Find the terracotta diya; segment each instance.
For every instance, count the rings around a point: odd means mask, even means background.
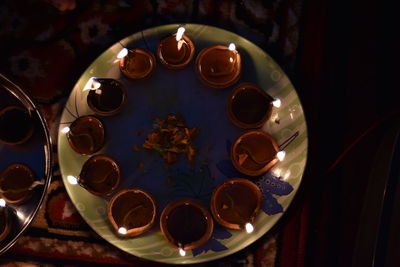
[[[98,151],[103,147],[105,140],[105,130],[102,122],[97,118],[93,116],[83,116],[78,118],[70,125],[69,130],[67,134],[67,138],[72,149],[78,153],[84,155],[90,155]]]
[[[0,207],[0,242],[5,239],[8,235],[10,231],[11,227],[9,219],[10,219],[8,208],[4,207]]]
[[[129,49],[126,56],[122,57],[120,60],[119,66],[122,73],[127,77],[131,79],[141,79],[149,77],[154,72],[156,65],[156,61],[154,55],[150,51],[143,49],[139,48]]]
[[[193,249],[200,246],[209,240],[212,234],[214,225],[212,217],[208,210],[200,203],[194,199],[184,198],[169,203],[162,212],[160,219],[160,225],[162,233],[171,244],[182,251]]]
[[[279,152],[279,148],[272,136],[264,131],[258,130],[253,130],[245,133],[238,137],[234,142],[231,148],[231,159],[234,166],[238,171],[246,175],[253,176],[257,176],[263,174],[276,164],[279,160],[276,154]]]
[[[25,108],[18,106],[8,106],[0,111],[0,141],[10,145],[16,145],[21,144],[25,142],[32,136],[34,129],[34,121]]]
[[[22,203],[26,201],[31,197],[32,193],[31,187],[34,181],[35,177],[34,173],[29,166],[21,163],[15,163],[6,167],[0,174],[0,196],[9,203],[16,204]]]
[[[248,129],[253,128],[261,128],[264,124],[271,116],[274,98],[273,98],[263,90],[253,84],[246,83],[240,85],[234,89],[228,99],[227,108],[229,117],[233,124],[240,128]]]
[[[262,194],[259,188],[249,180],[241,178],[237,178],[235,179],[227,180],[216,188],[213,193],[211,199],[211,211],[215,220],[224,227],[232,229],[246,229],[249,233],[253,230],[252,225],[260,209],[262,198]]]
[[[156,213],[156,205],[152,196],[144,190],[132,188],[120,191],[112,198],[108,205],[108,217],[111,224],[117,233],[121,236],[137,236],[149,230],[154,224]]]
[[[197,57],[196,62],[196,71],[198,76],[202,82],[211,87],[218,88],[225,88],[229,86],[234,84],[239,78],[241,73],[241,57],[236,49],[232,43],[229,47],[225,46],[219,45],[212,46],[202,50]]]
[[[176,34],[165,38],[161,40],[157,47],[157,56],[161,63],[165,66],[170,69],[182,69],[190,63],[194,56],[195,48],[193,43],[188,36],[184,35],[184,28],[180,26]]]
[[[126,102],[127,98],[127,91],[124,85],[120,82],[114,79],[102,78],[94,78],[97,85],[95,89],[90,89],[87,98],[87,102],[89,107],[97,114],[103,116],[109,116],[114,115],[120,112]]]
[[[93,194],[99,196],[107,196],[112,194],[118,187],[120,183],[121,171],[119,166],[116,161],[110,157],[102,154],[98,154],[91,157],[85,162],[81,170],[78,181],[80,185]]]

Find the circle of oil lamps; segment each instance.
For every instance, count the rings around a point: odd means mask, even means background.
[[[119,59],[119,66],[120,70],[123,74],[125,76],[131,79],[142,79],[150,77],[154,71],[156,66],[156,61],[154,55],[149,51],[145,49],[137,48],[129,49],[123,48],[117,56]]]
[[[250,83],[245,83],[236,87],[232,92],[228,98],[227,107],[228,114],[230,121],[238,127],[244,129],[261,128],[270,117],[272,112],[272,107],[280,107],[280,100],[272,97],[266,92],[255,85]]]
[[[229,86],[234,84],[239,79],[241,72],[241,58],[240,54],[236,49],[236,45],[232,43],[228,46],[218,45],[211,46],[202,50],[197,57],[196,62],[196,72],[201,81],[205,84],[211,87],[218,88],[225,88]]]
[[[214,224],[212,217],[208,210],[199,202],[193,199],[187,198],[182,198],[169,203],[162,212],[160,218],[160,227],[162,232],[166,238],[174,247],[178,249],[180,255],[185,257],[187,249],[188,250],[196,248],[204,244],[212,235]]]
[[[103,116],[109,116],[114,115],[120,112],[126,102],[127,98],[127,91],[124,85],[120,82],[114,79],[105,78],[101,78],[91,77],[91,85],[89,88],[89,92],[87,96],[87,103],[90,108],[97,114]]]
[[[252,233],[254,229],[253,223],[260,209],[262,198],[262,194],[257,185],[246,179],[240,178],[234,178],[226,181],[218,186],[214,191],[211,198],[211,211],[215,220],[224,227],[237,230],[244,230],[248,233]]]
[[[121,236],[137,236],[149,230],[153,225],[155,221],[156,211],[156,205],[153,197],[147,192],[141,189],[132,188],[130,189],[126,189],[119,192],[111,199],[108,205],[108,218],[115,231]]]
[[[102,154],[98,154],[91,157],[83,164],[79,177],[76,182],[87,190],[91,193],[98,196],[108,196],[112,194],[120,185],[121,173],[120,167],[116,161],[110,157]]]
[[[10,145],[16,145],[21,144],[25,142],[32,136],[34,129],[34,122],[28,111],[24,108],[20,106],[9,106],[4,108],[0,112],[0,141]]]
[[[195,50],[193,43],[188,36],[184,35],[185,29],[184,27],[179,27],[176,34],[167,37],[161,40],[157,47],[157,56],[161,63],[167,68],[175,70],[183,68],[189,64],[193,58]]]
[[[275,165],[279,161],[283,160],[285,155],[285,151],[280,151],[278,146],[271,135],[261,130],[251,130],[238,137],[234,142],[231,148],[231,160],[235,168],[240,172],[246,175],[253,176],[257,176],[263,174]]]
[[[68,126],[64,127],[61,132],[66,134],[69,143],[72,149],[76,152],[83,155],[90,155],[98,151],[103,147],[105,140],[105,130],[102,122],[97,118],[93,116],[88,115],[86,116],[82,116],[78,118]]]

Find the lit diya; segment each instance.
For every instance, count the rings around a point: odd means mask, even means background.
[[[225,88],[235,83],[239,79],[241,72],[241,57],[233,43],[228,46],[230,47],[219,45],[211,46],[201,51],[196,60],[196,71],[198,76],[202,82],[209,86],[216,88]]]
[[[154,224],[156,213],[156,205],[152,196],[143,190],[139,189],[127,189],[119,192],[112,198],[108,205],[108,217],[110,222],[117,233],[122,236],[137,236],[149,230]]]
[[[0,141],[10,145],[14,145],[21,144],[25,142],[32,136],[34,128],[34,121],[25,108],[18,106],[8,106],[0,111]]]
[[[91,157],[85,162],[80,173],[78,181],[79,184],[91,193],[98,196],[107,196],[112,194],[118,187],[120,183],[121,173],[120,167],[115,160],[108,156],[100,154]]]
[[[66,131],[68,140],[71,147],[78,153],[84,155],[90,155],[98,151],[103,147],[105,140],[105,130],[102,122],[97,118],[93,116],[83,116],[78,118],[68,127]]]
[[[262,194],[258,186],[246,179],[236,178],[224,182],[215,189],[211,198],[211,211],[216,221],[223,226],[232,229],[244,229],[249,233],[253,231],[253,223],[260,209],[262,198]]]
[[[10,219],[9,214],[8,208],[0,206],[0,242],[5,239],[8,235],[11,227],[9,219]]]
[[[122,73],[127,77],[133,79],[141,79],[149,77],[154,71],[156,66],[156,61],[154,55],[150,51],[143,49],[139,48],[129,49],[127,54],[123,56],[120,60],[119,66]]]
[[[93,87],[89,92],[87,96],[87,102],[89,107],[97,114],[103,116],[107,116],[114,115],[120,112],[126,102],[127,98],[127,92],[125,86],[120,82],[114,79],[100,78],[93,78]]]
[[[261,128],[271,115],[274,99],[268,94],[263,90],[254,85],[249,83],[245,83],[240,85],[233,90],[228,100],[227,108],[229,117],[232,122],[237,126],[241,128],[247,129],[254,128]]]
[[[0,174],[0,196],[5,200],[10,203],[15,204],[19,204],[24,202],[30,198],[32,194],[32,186],[34,182],[35,177],[34,173],[29,166],[21,163],[15,163],[6,167]]]
[[[270,134],[260,130],[253,130],[243,134],[236,139],[231,148],[231,159],[234,166],[238,171],[246,175],[253,176],[261,175],[267,171],[279,161],[278,156],[279,148],[275,141]]]
[[[180,250],[180,254],[184,256],[186,250],[197,248],[206,242],[212,235],[214,223],[211,215],[207,209],[201,204],[195,200],[187,198],[177,200],[169,203],[162,212],[160,219],[160,224],[161,230],[169,242],[174,246]]]
[[[188,65],[192,61],[195,50],[193,42],[185,35],[184,36],[185,28],[181,26],[174,35],[167,37],[160,41],[157,47],[157,56],[163,65],[170,69],[181,69]]]

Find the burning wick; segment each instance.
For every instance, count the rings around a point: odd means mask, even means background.
[[[228,47],[229,50],[232,51],[236,51],[236,47],[234,43],[230,43]]]
[[[246,223],[245,225],[245,229],[247,233],[252,233],[254,230],[254,226],[250,223]]]
[[[176,41],[180,41],[182,38],[185,31],[185,28],[183,27],[179,27],[177,30],[176,37]]]
[[[83,89],[83,91],[91,90],[95,90],[100,88],[101,87],[101,83],[97,81],[97,78],[95,77],[91,77],[86,84]]]
[[[124,58],[128,53],[128,49],[124,47],[118,54],[117,57],[119,59]]]
[[[70,131],[70,127],[67,126],[65,127],[62,129],[61,128],[61,133],[65,134],[69,132]]]
[[[0,207],[5,207],[6,205],[6,201],[2,198],[0,198]]]
[[[275,98],[273,102],[272,103],[274,107],[279,108],[281,105],[281,100],[279,98]]]
[[[286,153],[286,152],[282,150],[282,151],[277,152],[277,154],[276,154],[278,159],[280,160],[278,161],[283,161],[285,157]]]
[[[123,235],[127,234],[127,229],[125,227],[121,227],[118,229],[118,233],[119,233]]]
[[[72,185],[74,185],[78,184],[78,179],[75,177],[71,175],[68,175],[67,178],[68,182]]]
[[[186,251],[182,248],[179,248],[179,252],[180,256],[184,257],[186,255]]]

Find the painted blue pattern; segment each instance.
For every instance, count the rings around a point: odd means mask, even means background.
[[[192,250],[193,255],[194,257],[203,253],[210,251],[218,252],[221,251],[229,249],[217,240],[229,239],[232,235],[228,230],[223,227],[216,225],[214,229],[213,233],[210,239],[203,245],[199,247]]]

